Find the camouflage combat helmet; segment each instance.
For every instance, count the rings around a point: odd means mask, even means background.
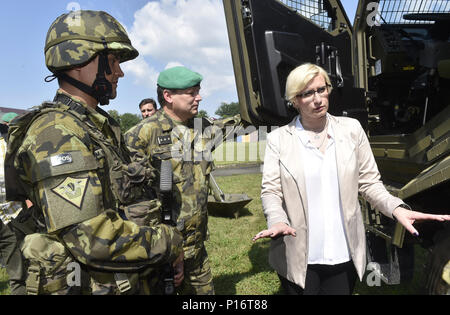
[[[109,104],[109,99],[111,99],[112,85],[105,77],[105,74],[111,74],[111,70],[109,66],[107,57],[108,53],[112,53],[119,57],[121,63],[123,62],[134,59],[139,55],[138,51],[133,47],[129,38],[124,28],[115,18],[103,11],[97,11],[79,10],[64,14],[57,18],[50,27],[46,37],[45,54],[46,65],[50,71],[54,73],[53,77],[57,77],[74,86],[97,99],[101,105]],[[97,78],[91,87],[82,82],[76,80],[65,73],[65,71],[78,66],[83,66],[92,60],[98,55],[99,57]]]
[[[45,54],[46,66],[53,73],[68,69],[88,63],[92,59],[100,52],[105,50],[105,42],[108,50],[118,53],[121,62],[135,59],[138,55],[138,51],[133,47],[123,26],[113,17],[107,13],[102,11],[92,11],[82,10],[64,14],[57,18],[50,27],[46,37]]]

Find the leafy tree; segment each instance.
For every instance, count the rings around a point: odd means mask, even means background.
[[[122,133],[124,133],[137,124],[141,121],[141,116],[136,114],[126,113],[120,116],[120,124]]]
[[[117,110],[109,110],[108,113],[111,117],[115,119],[119,124],[120,122],[120,115]]]
[[[204,117],[208,117],[208,115],[207,111],[203,110],[200,110],[197,115],[196,117],[200,117],[198,118]]]
[[[221,117],[222,118],[231,117],[240,113],[239,103],[238,102],[234,102],[227,104],[229,103],[222,102],[220,107],[216,110],[215,114]]]
[[[141,116],[135,114],[127,113],[120,115],[117,110],[109,110],[107,113],[119,123],[121,128],[121,132],[124,133],[137,124],[141,121]]]

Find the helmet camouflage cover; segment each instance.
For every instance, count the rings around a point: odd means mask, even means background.
[[[137,57],[139,53],[132,45],[130,40],[123,26],[113,17],[107,13],[102,11],[96,11],[80,10],[64,14],[57,18],[50,27],[46,37],[45,54],[46,64],[49,70],[54,73],[86,64],[92,60],[98,53],[105,50],[105,44],[108,50],[118,55],[121,62],[131,60]]]

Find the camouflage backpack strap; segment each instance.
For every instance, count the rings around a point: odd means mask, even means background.
[[[172,141],[171,137],[174,126],[173,122],[165,116],[163,112],[162,112],[156,117],[155,121],[158,126],[156,130],[157,134],[156,139],[157,143],[156,143],[159,149],[154,152],[152,158],[157,163],[156,167],[160,170],[160,161],[166,159],[170,159],[171,157],[170,153],[172,149],[166,150],[164,149],[168,147],[171,148],[172,146]]]
[[[27,194],[25,189],[17,179],[19,178],[17,171],[14,166],[16,155],[18,150],[22,144],[29,128],[36,119],[47,112],[52,111],[59,110],[56,106],[56,104],[51,102],[46,102],[41,105],[34,107],[27,113],[18,117],[11,122],[9,126],[8,137],[8,146],[5,158],[5,178],[6,196],[7,200],[12,200],[23,201],[27,199]]]
[[[70,98],[60,93],[56,100],[68,107],[67,113],[71,115],[85,126],[90,138],[98,149],[93,153],[97,159],[105,159],[108,165],[109,177],[109,186],[115,198],[119,204],[129,204],[141,197],[143,186],[147,178],[151,176],[151,172],[144,167],[143,163],[131,162],[130,157],[119,148],[98,129],[89,117],[89,113],[87,109]],[[96,110],[110,121],[110,116],[105,112],[98,108]],[[116,136],[119,142],[121,138],[120,134]]]

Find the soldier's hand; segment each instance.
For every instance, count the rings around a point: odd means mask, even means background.
[[[173,265],[174,271],[174,283],[175,287],[179,287],[180,286],[184,279],[184,255],[183,251],[182,251],[178,258],[174,261]]]

